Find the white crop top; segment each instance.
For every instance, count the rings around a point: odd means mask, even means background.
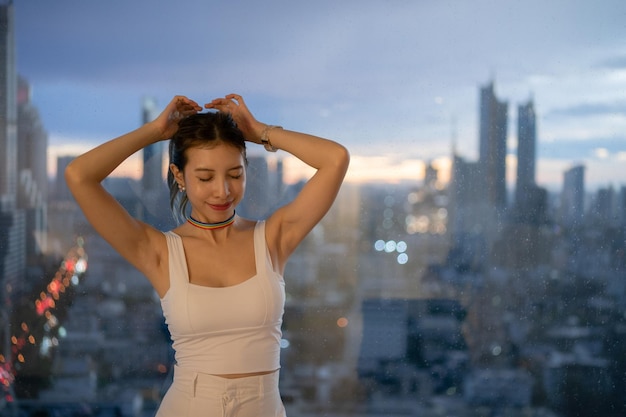
[[[180,236],[172,232],[165,232],[169,256],[170,288],[161,300],[162,309],[172,338],[176,361],[178,366],[199,372],[213,374],[251,373],[275,370],[280,367],[280,346],[282,317],[284,312],[285,294],[283,277],[273,270],[265,239],[265,223],[261,221],[256,224],[254,231],[254,243],[256,274],[242,283],[227,287],[208,287],[190,283],[182,240]]]

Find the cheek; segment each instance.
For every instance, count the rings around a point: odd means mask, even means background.
[[[210,194],[210,185],[207,183],[196,182],[190,187],[188,187],[187,192],[190,199],[196,198],[203,199],[206,195]]]
[[[240,199],[242,199],[246,188],[245,182],[243,181],[238,181],[230,184],[230,189],[231,193],[234,193],[238,194]]]

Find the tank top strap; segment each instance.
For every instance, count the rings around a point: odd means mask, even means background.
[[[254,246],[255,256],[256,270],[257,274],[264,273],[269,267],[271,270],[271,260],[269,256],[269,252],[267,247],[265,235],[265,221],[257,221],[254,231]]]
[[[168,250],[169,270],[169,274],[170,286],[175,282],[188,283],[188,273],[186,259],[181,237],[177,234],[171,231],[164,232],[166,239]]]

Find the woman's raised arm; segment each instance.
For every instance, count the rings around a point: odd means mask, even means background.
[[[194,101],[182,96],[176,96],[156,119],[131,132],[109,141],[89,151],[73,160],[65,170],[65,179],[72,194],[88,220],[99,234],[117,251],[132,264],[152,280],[157,263],[154,241],[158,231],[131,216],[103,187],[101,183],[116,168],[125,160],[134,153],[153,143],[170,138],[178,128],[178,121],[187,115],[198,112],[201,108]]]
[[[276,267],[282,270],[288,258],[298,245],[328,211],[334,202],[349,166],[349,153],[345,147],[333,141],[315,136],[268,126],[256,120],[251,114],[241,96],[232,93],[224,98],[216,99],[204,106],[208,108],[213,108],[230,113],[247,140],[259,144],[265,139],[267,147],[279,149],[288,152],[316,170],[315,174],[309,180],[295,199],[290,203],[279,209],[267,219],[266,236],[273,255]]]

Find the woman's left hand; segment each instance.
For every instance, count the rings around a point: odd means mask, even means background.
[[[242,97],[237,94],[230,94],[222,98],[217,98],[203,106],[207,109],[215,109],[221,112],[229,113],[243,134],[246,140],[259,144],[261,143],[260,138],[262,132],[265,126],[264,124],[256,120],[246,105]]]

